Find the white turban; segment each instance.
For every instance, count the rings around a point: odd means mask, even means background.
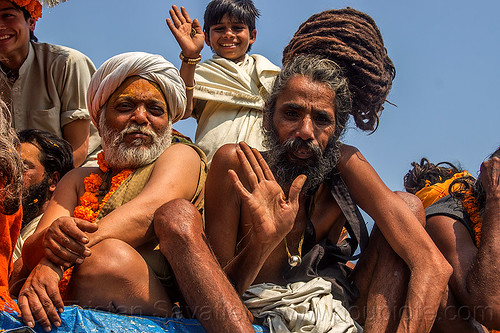
[[[168,61],[161,56],[142,52],[130,52],[117,55],[104,62],[92,77],[87,94],[87,104],[93,124],[98,128],[99,115],[99,111],[105,104],[109,98],[115,91],[128,77],[137,76],[158,84],[166,100],[169,114],[173,122],[180,120],[184,115],[186,104],[185,84],[180,76],[179,71]]]

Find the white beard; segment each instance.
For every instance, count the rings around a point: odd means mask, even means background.
[[[99,128],[101,136],[101,144],[106,157],[106,160],[112,169],[135,169],[154,162],[171,144],[172,130],[172,122],[169,120],[168,126],[163,133],[158,134],[152,130],[145,127],[133,124],[124,129],[120,132],[110,128],[107,124],[105,118],[105,110],[102,110],[99,122]],[[151,137],[151,141],[148,145],[145,140],[141,138],[136,139],[130,143],[125,143],[123,139],[125,135],[132,132],[140,132]]]

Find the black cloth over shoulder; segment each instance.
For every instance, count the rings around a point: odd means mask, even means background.
[[[444,197],[425,209],[426,217],[427,218],[434,216],[446,216],[456,220],[462,223],[467,229],[472,239],[474,240],[474,236],[473,232],[472,223],[468,215],[464,210],[460,204],[450,195]]]
[[[321,277],[332,283],[332,294],[335,299],[339,300],[343,303],[344,307],[349,308],[359,296],[359,292],[353,282],[348,278],[352,270],[345,264],[349,260],[355,260],[360,256],[354,254],[359,244],[361,254],[368,244],[368,232],[363,218],[339,173],[336,172],[324,182],[329,186],[332,195],[340,207],[346,219],[345,227],[349,233],[350,237],[338,244],[334,244],[327,237],[316,244],[316,235],[312,222],[308,219],[304,236],[302,264],[295,267],[287,267],[283,275],[284,279],[289,283],[301,281],[306,282],[316,277]]]

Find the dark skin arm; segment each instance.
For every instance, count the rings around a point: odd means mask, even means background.
[[[167,25],[181,48],[182,54],[187,58],[198,58],[204,46],[204,40],[205,36],[198,20],[196,19],[192,20],[184,7],[180,6],[180,11],[177,6],[173,5],[169,12],[171,18],[166,19]],[[189,64],[183,61],[180,68],[180,74],[187,88],[188,87],[194,87],[195,83],[194,78],[196,64]],[[187,102],[185,114],[183,119],[187,118],[191,115],[193,108],[195,102],[193,98],[193,89],[186,89]],[[196,33],[193,34],[193,28]]]
[[[341,158],[338,167],[347,186],[355,201],[365,212],[371,216],[392,248],[406,263],[411,271],[411,276],[405,305],[398,328],[398,332],[425,332],[430,331],[441,299],[446,288],[451,272],[451,268],[425,231],[420,223],[401,198],[385,186],[375,171],[355,147],[344,145],[341,151]]]
[[[489,328],[500,328],[500,281],[497,276],[495,267],[499,266],[500,249],[500,159],[494,158],[484,162],[482,166],[480,179],[486,194],[486,204],[483,216],[482,225],[481,242],[479,248],[476,247],[467,229],[458,221],[446,216],[434,216],[428,219],[427,230],[436,244],[453,268],[453,273],[449,283],[454,295],[461,304],[467,306],[471,309],[471,315],[482,324]]]
[[[241,204],[247,206],[250,213],[251,232],[248,236],[249,240],[239,253],[235,253],[239,222],[239,205],[228,205],[221,220],[226,223],[210,223],[212,216],[216,217],[211,209],[207,220],[207,233],[211,239],[214,239],[213,248],[229,278],[233,282],[238,293],[243,294],[253,282],[271,253],[289,232],[293,226],[299,206],[299,195],[306,177],[300,175],[293,183],[287,197],[276,181],[267,164],[257,150],[251,149],[244,143],[240,143],[237,147],[231,146],[224,146],[226,150],[236,149],[236,154],[222,150],[220,154],[228,153],[233,156],[233,167],[240,171],[236,173],[233,169],[227,169],[223,166],[227,161],[215,166],[215,173],[228,172],[227,176],[222,175],[222,183],[218,184],[227,189],[231,200],[235,200]],[[210,185],[207,181],[207,193],[212,190],[214,178],[210,179]],[[229,237],[228,244],[219,240]],[[213,200],[212,196],[207,195],[206,199]],[[238,157],[238,161],[234,161],[234,155]],[[241,181],[245,180],[245,186]]]
[[[68,124],[63,127],[63,138],[70,143],[73,149],[74,165],[75,167],[79,167],[85,160],[88,153],[88,144],[90,129],[90,120],[84,119],[79,119],[81,120],[76,120]]]

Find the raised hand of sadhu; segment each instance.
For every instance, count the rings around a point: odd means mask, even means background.
[[[234,170],[229,170],[229,175],[231,178],[233,186],[242,200],[249,208],[253,225],[253,231],[254,235],[263,245],[272,242],[280,242],[292,228],[299,208],[299,196],[306,179],[305,175],[298,176],[293,182],[291,186],[287,197],[280,186],[276,181],[268,165],[260,153],[255,149],[251,149],[246,143],[242,142],[237,149],[237,154],[240,161],[245,176],[249,185],[249,191],[245,188]]]

